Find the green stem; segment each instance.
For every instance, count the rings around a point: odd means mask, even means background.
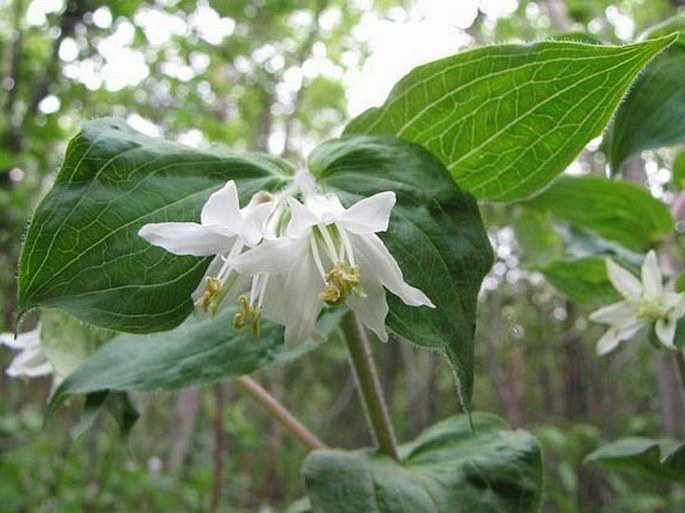
[[[243,376],[236,379],[237,384],[253,398],[263,406],[293,434],[308,447],[312,450],[325,449],[326,445],[322,442],[293,416],[285,407],[254,380],[247,376]]]
[[[350,312],[345,319],[345,336],[351,362],[357,380],[358,388],[370,428],[379,450],[394,459],[399,461],[396,439],[376,370],[369,344],[366,330],[359,322],[354,313]]]

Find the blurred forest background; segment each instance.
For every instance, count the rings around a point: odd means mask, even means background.
[[[373,23],[401,23],[422,18],[421,3],[381,0],[118,0],[0,0],[0,332],[14,329],[16,265],[27,220],[58,169],[67,141],[88,118],[117,115],[145,133],[200,146],[222,144],[237,150],[271,151],[300,163],[313,144],[337,135],[350,116],[348,92],[371,50],[365,35]],[[298,468],[307,451],[231,382],[173,393],[137,394],[134,399],[142,415],[127,441],[121,438],[115,424],[103,416],[92,430],[76,440],[69,434],[80,416],[78,403],[64,408],[41,428],[51,380],[43,378],[27,382],[0,374],[0,512],[263,512],[282,511],[303,492]],[[583,456],[606,440],[632,435],[683,437],[685,413],[670,360],[654,354],[647,344],[627,344],[613,356],[598,359],[593,347],[603,328],[586,323],[587,312],[555,292],[539,274],[524,269],[508,210],[487,204],[484,212],[498,259],[481,292],[474,409],[499,413],[513,426],[532,430],[545,449],[547,484],[544,512],[673,512],[685,510],[685,490],[665,487],[644,477],[589,469],[581,464]],[[482,0],[469,26],[454,29],[457,50],[495,42],[527,41],[580,32],[612,45],[635,39],[641,31],[675,14],[684,4],[675,0]],[[349,448],[371,444],[343,345],[330,343],[290,365],[258,372],[255,377],[330,446]],[[374,346],[399,439],[408,440],[432,423],[458,411],[453,375],[443,358],[393,340]],[[659,174],[668,155],[647,151],[624,166],[624,176],[644,184],[668,201],[668,179]],[[574,163],[576,171],[604,175],[606,162],[597,146]],[[455,1],[422,2],[444,11],[447,19]],[[0,366],[5,369],[14,354],[2,348]]]

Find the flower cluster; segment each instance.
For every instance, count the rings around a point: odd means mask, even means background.
[[[677,322],[685,313],[685,294],[664,291],[661,274],[655,251],[650,251],[645,258],[641,270],[641,280],[637,279],[633,274],[618,265],[610,259],[606,260],[607,272],[611,282],[624,298],[623,300],[595,311],[590,315],[590,319],[610,326],[609,330],[601,337],[597,344],[597,353],[601,355],[614,350],[622,341],[630,338],[641,329],[654,323],[656,337],[667,349],[675,349],[674,340]]]
[[[247,206],[240,209],[236,185],[232,180],[209,197],[202,210],[200,223],[157,223],[144,225],[138,234],[149,242],[178,255],[216,255],[199,290],[197,306],[213,313],[224,303],[238,301],[240,308],[233,321],[237,328],[249,323],[257,337],[261,315],[285,326],[285,342],[290,347],[316,334],[315,321],[324,306],[348,305],[362,322],[382,340],[386,341],[385,320],[388,310],[384,287],[410,305],[435,307],[429,298],[420,290],[406,283],[398,264],[376,233],[386,231],[396,198],[394,192],[381,192],[345,208],[336,195],[320,193],[306,178],[299,178],[297,191],[285,190],[275,194],[260,192],[253,196]]]

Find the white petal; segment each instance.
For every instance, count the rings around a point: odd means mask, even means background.
[[[24,350],[13,359],[6,371],[8,375],[13,377],[20,376],[34,377],[51,373],[53,369],[51,365],[48,361],[40,346],[34,346]]]
[[[623,324],[635,317],[636,312],[638,308],[638,304],[628,301],[622,301],[601,308],[593,312],[589,315],[589,319],[595,322],[606,324],[616,325]]]
[[[675,349],[674,340],[677,324],[677,319],[668,318],[666,319],[657,319],[655,326],[655,332],[658,338],[663,345],[670,349]]]
[[[353,205],[339,216],[338,221],[344,228],[353,233],[362,234],[378,232],[387,230],[391,211],[395,204],[396,200],[395,193],[390,191],[382,192],[361,200]]]
[[[615,288],[626,298],[638,300],[642,294],[643,288],[641,282],[631,273],[618,265],[607,257],[606,261],[606,265],[609,279]]]
[[[290,298],[286,291],[285,285],[286,273],[269,275],[262,305],[262,310],[265,317],[279,324],[286,325],[286,305]]]
[[[188,223],[170,222],[168,223],[156,223],[146,224],[139,230],[138,234],[152,244],[163,248],[172,253],[179,255],[186,255],[203,256],[228,252],[235,238],[196,223]]]
[[[377,280],[390,291],[399,297],[406,304],[412,306],[424,306],[435,307],[429,298],[420,290],[408,284],[404,281],[400,267],[377,235],[373,234],[358,235],[350,234],[350,241],[354,249],[355,257],[359,264],[362,284],[365,288],[368,280]]]
[[[387,342],[388,338],[387,332],[385,328],[385,320],[389,310],[385,295],[385,291],[379,282],[373,281],[365,283],[364,290],[366,297],[358,297],[353,294],[348,297],[346,303],[353,311],[362,323],[365,326],[375,333],[381,341]]]
[[[236,257],[231,263],[232,267],[241,274],[253,275],[261,273],[279,273],[287,271],[304,258],[309,248],[309,242],[307,238],[299,239],[288,237],[282,237],[277,239],[267,240]]]
[[[327,224],[336,221],[345,210],[345,209],[337,196],[330,194],[327,195],[316,194],[310,195],[305,198],[305,207],[316,216],[320,222]]]
[[[201,212],[201,224],[209,226],[213,225],[226,227],[234,236],[239,233],[242,221],[239,205],[239,199],[235,182],[231,180],[225,184],[223,188],[210,195]]]
[[[245,217],[240,230],[240,236],[244,241],[247,246],[252,247],[259,243],[264,234],[265,228],[265,224],[273,207],[273,202],[259,204],[250,209],[249,213]]]
[[[31,347],[36,347],[40,345],[40,324],[33,330],[18,334],[15,340],[14,333],[0,333],[0,343],[12,349],[21,350]]]
[[[662,278],[655,251],[650,250],[646,256],[641,269],[641,273],[642,281],[645,293],[650,297],[657,297],[663,293]]]
[[[292,217],[287,229],[287,235],[293,237],[298,238],[305,237],[312,226],[317,224],[321,221],[317,216],[301,203],[290,196],[287,201]]]
[[[310,255],[308,252],[298,265],[288,272],[285,284],[285,304],[286,326],[284,338],[287,347],[292,347],[316,334],[315,322],[324,304],[318,296],[323,288],[323,283]]]
[[[614,350],[618,346],[621,341],[628,339],[640,330],[644,326],[644,322],[636,321],[630,324],[622,326],[613,326],[597,341],[596,351],[599,356],[604,355]]]

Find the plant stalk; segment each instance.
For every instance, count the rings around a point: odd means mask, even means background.
[[[357,381],[358,389],[365,411],[369,426],[379,450],[399,462],[396,438],[376,370],[369,344],[367,332],[358,320],[353,312],[349,312],[345,319],[345,336],[351,362]]]
[[[312,450],[326,449],[328,447],[322,442],[302,424],[278,401],[253,379],[247,376],[243,376],[236,379],[239,386],[264,407],[287,429],[308,447]]]

